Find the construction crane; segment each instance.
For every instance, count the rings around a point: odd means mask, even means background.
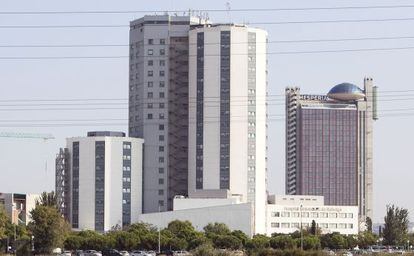
[[[19,138],[38,139],[42,139],[46,141],[46,140],[55,139],[55,137],[51,134],[47,134],[29,133],[24,133],[6,132],[0,132],[0,139],[1,137],[8,138]]]

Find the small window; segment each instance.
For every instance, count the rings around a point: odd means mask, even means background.
[[[164,179],[162,178],[159,179],[159,183],[160,185],[164,184]]]
[[[149,113],[148,115],[147,113],[147,119],[153,119],[153,114]]]
[[[159,113],[159,119],[164,119],[164,114],[163,113]]]
[[[159,75],[160,77],[164,77],[165,75],[165,71],[161,70],[160,72],[159,70]]]
[[[153,71],[151,70],[150,69],[147,73],[148,77],[153,77]]]
[[[147,106],[148,109],[152,109],[153,108],[153,104],[152,103],[148,103]]]
[[[160,49],[159,53],[161,54],[159,55],[165,55],[165,49]]]
[[[158,195],[162,195],[160,196],[164,195],[164,190],[160,189],[159,191],[158,189]]]
[[[153,66],[153,60],[148,60],[147,65],[149,66]]]
[[[160,81],[159,84],[160,87],[165,87],[165,81]]]
[[[160,39],[160,45],[165,45],[165,39]]]
[[[165,66],[165,60],[159,60],[159,66]]]
[[[159,126],[159,130],[164,130],[164,124],[160,124]]]
[[[159,135],[159,141],[164,141],[164,135]]]
[[[153,92],[148,92],[147,95],[148,98],[153,98]]]
[[[159,200],[159,206],[164,206],[164,201],[163,200]]]
[[[160,92],[159,94],[159,98],[164,98],[165,97],[165,93],[164,92]]]
[[[149,45],[153,45],[154,41],[153,39],[148,39],[148,43]]]
[[[148,49],[148,51],[147,52],[149,56],[152,56],[153,54],[153,49]]]
[[[165,173],[164,172],[164,168],[160,167],[159,169],[158,167],[158,172],[161,174]]]
[[[153,82],[152,81],[148,81],[147,84],[148,87],[153,87]]]
[[[159,107],[160,109],[164,109],[165,105],[164,103],[159,103]]]
[[[159,152],[164,152],[164,146],[159,146]]]
[[[164,163],[164,157],[159,157],[159,163]]]

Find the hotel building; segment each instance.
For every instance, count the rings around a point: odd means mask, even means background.
[[[372,145],[373,121],[377,119],[376,104],[376,89],[371,78],[365,78],[363,89],[348,83],[339,84],[332,88],[327,95],[310,95],[302,94],[299,88],[286,88],[286,195],[324,195],[325,205],[354,206],[359,206],[360,228],[363,228],[367,217],[372,219],[373,211],[372,199],[373,181],[373,158]]]

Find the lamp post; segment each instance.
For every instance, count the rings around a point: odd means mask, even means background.
[[[159,225],[158,230],[158,252],[160,255],[161,251],[161,244],[160,246],[161,240],[161,228]],[[159,202],[158,209],[158,213],[160,213],[160,204]]]
[[[300,234],[301,250],[303,250],[303,233],[302,218],[302,203],[300,206]]]

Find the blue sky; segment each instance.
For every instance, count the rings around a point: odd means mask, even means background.
[[[48,142],[33,140],[11,139],[0,139],[0,192],[38,192],[54,189],[54,157],[60,147],[64,146],[66,137],[85,135],[88,130],[126,130],[126,125],[118,126],[4,127],[17,121],[5,122],[3,120],[88,119],[127,119],[127,109],[75,111],[16,111],[17,106],[3,106],[17,104],[3,100],[40,99],[118,98],[128,98],[128,59],[14,60],[0,60],[0,122],[0,131],[52,133],[57,139]],[[414,88],[412,81],[414,50],[349,52],[335,53],[269,55],[269,95],[282,95],[286,86],[300,86],[305,93],[325,93],[336,84],[347,81],[361,86],[364,76],[370,76],[383,93],[379,100],[380,118],[374,125],[374,218],[377,222],[383,218],[386,204],[393,203],[414,210],[414,202],[411,198],[410,188],[414,177],[412,170],[412,152],[414,120],[409,111],[401,111],[396,109],[414,108]],[[386,37],[414,37],[414,21],[400,21],[267,25],[254,25],[269,31],[269,41],[286,40]],[[227,1],[212,0],[208,1],[79,1],[1,1],[0,8],[1,12],[22,11],[151,10],[224,9]],[[306,11],[249,12],[209,12],[212,22],[263,23],[261,22],[368,19],[414,18],[414,8],[395,8],[389,9],[322,10]],[[128,44],[128,27],[118,28],[14,29],[0,28],[0,45],[49,44]],[[94,25],[105,24],[128,25],[129,21],[144,15],[130,13],[126,14],[0,15],[0,26],[13,25]],[[414,47],[414,39],[371,40],[304,43],[269,43],[269,52],[308,51],[373,48]],[[284,192],[284,121],[270,121],[269,126],[269,192],[280,194]],[[128,56],[128,47],[64,48],[14,48],[0,47],[0,57],[15,56]],[[410,1],[307,1],[303,0],[285,1],[240,1],[230,1],[231,9],[248,8],[283,8],[390,5],[408,5]],[[269,106],[269,116],[284,115],[284,106],[280,96],[275,96]],[[107,121],[99,123],[122,123],[127,121]],[[20,101],[17,105],[34,103]]]

